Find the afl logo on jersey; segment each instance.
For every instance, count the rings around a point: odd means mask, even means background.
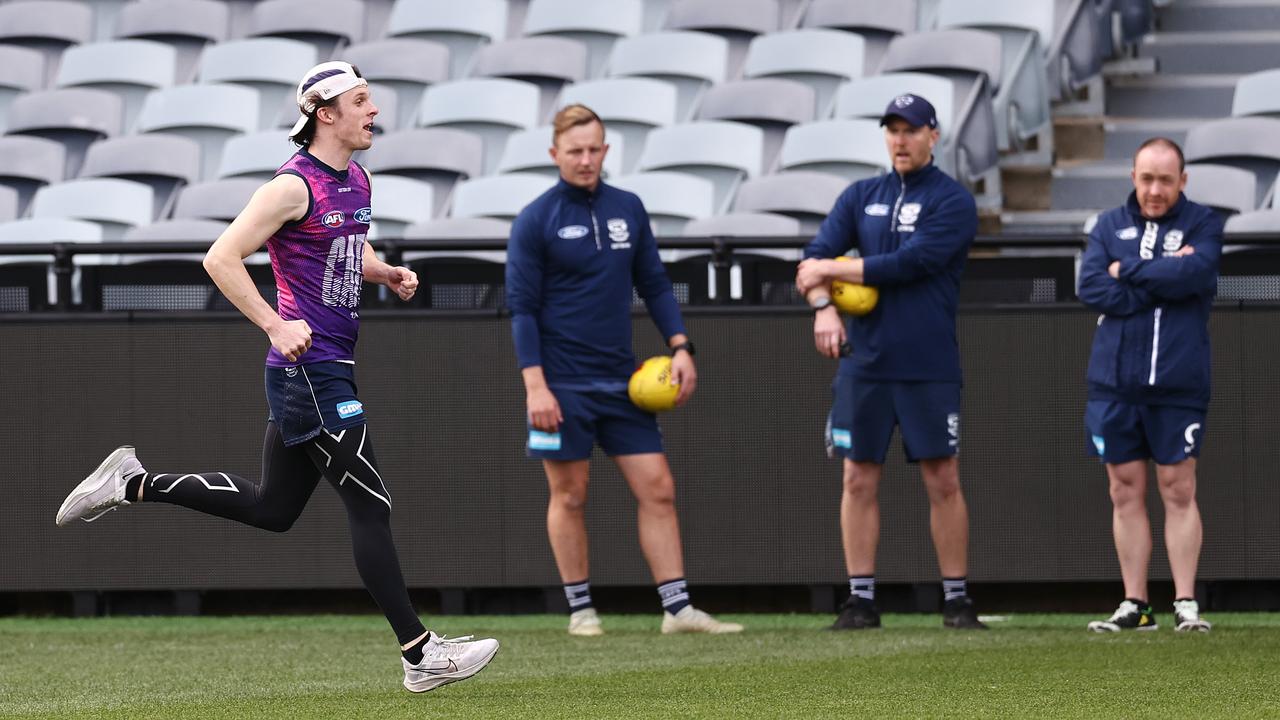
[[[356,222],[364,224],[369,224],[372,217],[371,208],[365,207],[356,211],[353,217]]]
[[[334,210],[325,214],[322,219],[322,224],[328,227],[335,228],[339,227],[345,222],[345,216],[343,212]]]

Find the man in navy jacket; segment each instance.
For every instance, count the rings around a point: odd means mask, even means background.
[[[1196,494],[1196,459],[1199,455],[1210,391],[1209,315],[1216,287],[1224,224],[1211,209],[1189,201],[1182,193],[1187,180],[1181,149],[1171,140],[1156,137],[1144,143],[1135,155],[1132,175],[1135,189],[1124,205],[1102,214],[1093,228],[1081,267],[1079,297],[1086,305],[1101,312],[1087,372],[1089,391],[1085,420],[1089,447],[1106,465],[1113,505],[1113,531],[1127,597],[1109,619],[1088,624],[1093,631],[1156,630],[1157,622],[1147,596],[1147,571],[1153,543],[1145,503],[1148,459],[1154,460],[1160,494],[1165,508],[1165,540],[1175,587],[1175,629],[1209,631],[1193,596],[1202,532]]]
[[[854,183],[840,195],[798,268],[797,285],[815,311],[814,334],[818,352],[833,359],[845,354],[833,387],[834,401],[829,421],[828,445],[844,457],[840,527],[851,593],[832,629],[879,627],[880,617],[874,603],[874,570],[879,531],[878,485],[895,424],[899,426],[908,459],[919,462],[930,504],[932,535],[943,580],[945,626],[982,629],[967,592],[968,511],[959,483],[958,459],[961,374],[955,324],[960,276],[978,224],[974,197],[932,164],[932,150],[940,134],[932,104],[910,93],[893,99],[881,119],[894,172]],[[871,313],[843,322],[829,299],[832,279],[877,286],[880,300]],[[847,263],[833,260],[856,248],[860,256]]]
[[[549,485],[548,532],[571,612],[569,633],[587,636],[603,634],[589,590],[587,540],[583,512],[587,494],[589,459],[596,442],[616,462],[637,500],[640,543],[656,583],[664,611],[662,632],[741,632],[742,625],[721,622],[692,606],[685,581],[672,474],[666,460],[655,416],[632,405],[627,393],[628,379],[637,365],[632,352],[631,315],[633,286],[672,350],[672,380],[680,385],[677,405],[686,402],[695,389],[694,347],[686,334],[669,279],[661,263],[647,213],[638,196],[600,182],[600,174],[607,147],[602,120],[586,106],[570,105],[555,115],[551,154],[560,171],[560,182],[524,208],[513,224],[508,249],[506,287],[517,357],[526,389],[529,456],[541,458]]]

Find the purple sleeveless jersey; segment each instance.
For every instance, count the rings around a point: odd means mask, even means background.
[[[362,253],[371,216],[369,183],[365,172],[352,160],[343,172],[332,170],[304,150],[297,153],[276,172],[299,175],[308,185],[311,199],[309,213],[300,222],[285,224],[267,242],[276,282],[278,314],[285,320],[304,319],[312,330],[312,347],[296,362],[289,362],[272,347],[267,356],[267,366],[281,367],[329,361],[352,361],[359,328],[358,312],[362,283]]]

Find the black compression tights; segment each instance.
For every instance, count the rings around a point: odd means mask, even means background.
[[[391,533],[390,520],[390,496],[380,477],[365,424],[349,428],[333,436],[323,430],[318,438],[286,448],[274,423],[268,423],[264,443],[261,481],[255,481],[224,472],[178,473],[149,473],[143,477],[142,501],[176,504],[274,532],[286,532],[298,518],[322,475],[335,488],[347,511],[356,566],[366,588],[383,611],[403,646],[426,632],[410,603]]]

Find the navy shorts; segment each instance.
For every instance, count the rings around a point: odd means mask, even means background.
[[[912,462],[954,456],[959,452],[961,384],[946,382],[884,382],[862,381],[840,374],[833,385],[833,405],[828,421],[827,442],[830,452],[858,462],[884,463],[895,425],[900,428],[907,459]]]
[[[286,367],[265,367],[265,385],[271,420],[275,423],[286,446],[296,445],[318,436],[323,429],[333,433],[365,423],[365,413],[357,395],[353,365],[339,362],[322,362]]]
[[[633,404],[625,391],[552,389],[564,418],[557,433],[547,433],[529,428],[527,450],[530,457],[553,460],[579,460],[589,458],[597,442],[608,456],[654,453],[663,452],[662,438],[655,415],[640,409]]]
[[[1085,420],[1088,452],[1111,464],[1150,459],[1161,465],[1171,465],[1199,455],[1206,414],[1204,410],[1176,406],[1144,405],[1105,400],[1089,400],[1086,406]]]

